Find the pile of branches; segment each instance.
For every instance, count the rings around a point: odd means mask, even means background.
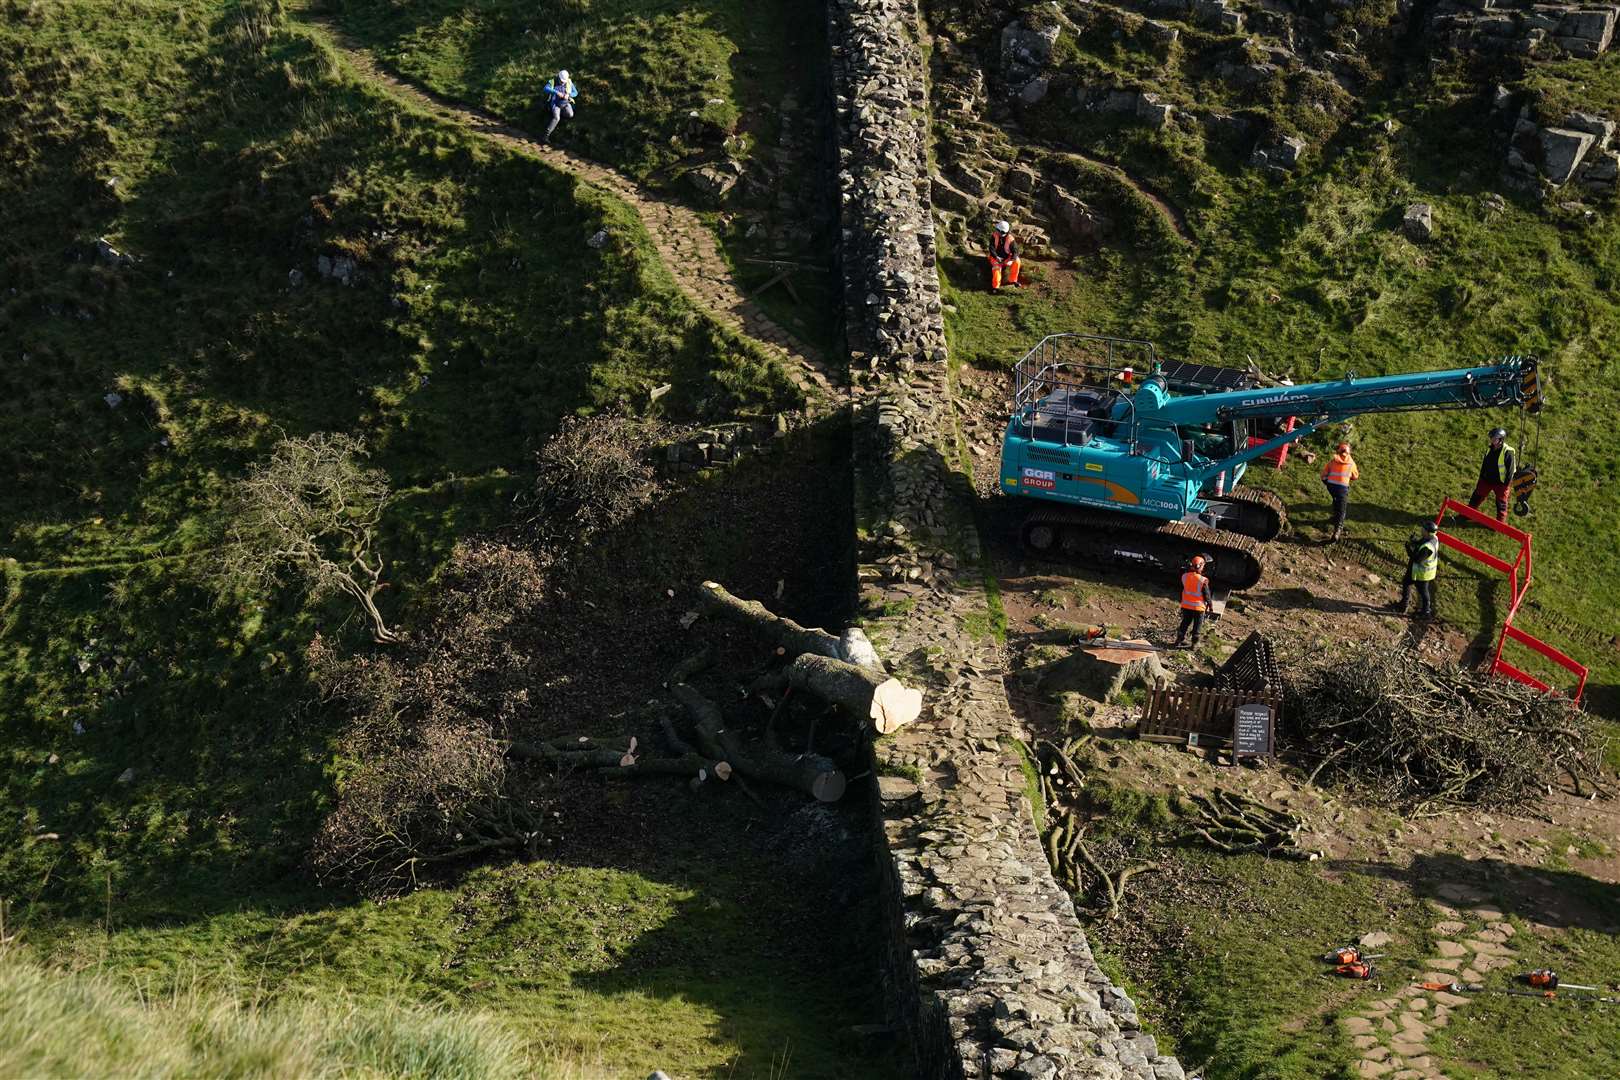
[[[549,593],[546,561],[529,551],[474,540],[457,546],[448,563],[437,605],[415,634],[386,651],[373,654],[348,654],[317,634],[305,656],[312,677],[324,697],[349,712],[349,721],[336,742],[345,767],[333,806],[316,835],[309,857],[316,879],[379,897],[395,896],[415,888],[424,873],[486,853],[533,851],[541,840],[543,812],[534,792],[515,790],[501,733],[529,711],[528,688],[534,680],[533,663],[510,645],[510,628],[533,614]]]
[[[1093,904],[1101,917],[1112,919],[1118,915],[1128,882],[1136,875],[1161,869],[1158,862],[1131,862],[1124,858],[1110,859],[1088,840],[1083,803],[1085,776],[1075,760],[1094,738],[1088,734],[1071,739],[1061,746],[1046,739],[1038,740],[1033,750],[1047,817],[1046,851],[1057,880],[1078,899],[1094,895]],[[1104,869],[1103,861],[1119,861],[1117,870]]]
[[[1140,848],[1171,844],[1204,845],[1225,854],[1252,854],[1309,862],[1320,858],[1322,853],[1305,849],[1299,841],[1306,824],[1299,817],[1230,792],[1218,790],[1209,797],[1192,793],[1171,801],[1177,818],[1171,827],[1154,831],[1145,844],[1124,842],[1120,838],[1089,835],[1089,809],[1085,793],[1085,774],[1078,763],[1093,738],[1086,734],[1060,745],[1042,738],[1033,748],[1046,815],[1045,849],[1057,880],[1083,903],[1088,902],[1100,918],[1117,918],[1131,878],[1167,868],[1162,861],[1140,858]]]
[[[1216,790],[1210,797],[1191,792],[1183,797],[1192,810],[1184,819],[1181,839],[1186,842],[1201,842],[1225,854],[1253,853],[1299,861],[1315,861],[1323,853],[1303,848],[1299,842],[1305,824],[1301,818],[1228,791]]]
[[[1308,760],[1316,762],[1311,776],[1354,789],[1361,796],[1416,812],[1429,812],[1445,806],[1508,808],[1530,805],[1568,778],[1577,794],[1604,790],[1601,773],[1605,739],[1596,722],[1563,699],[1514,682],[1456,668],[1432,666],[1408,651],[1366,649],[1352,651],[1289,680],[1284,706]]]

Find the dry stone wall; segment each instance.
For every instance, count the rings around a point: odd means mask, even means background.
[[[891,932],[891,988],[922,1077],[1102,1080],[1180,1080],[1183,1069],[1140,1030],[1134,1004],[1098,970],[1068,894],[1054,881],[1034,827],[1016,743],[1020,731],[1008,707],[985,593],[970,491],[953,463],[959,454],[937,272],[927,147],[927,97],[916,0],[828,0],[838,119],[845,318],[854,388],[861,590],[870,633],[898,674],[927,688],[927,710],[919,722],[874,747],[877,823],[888,839],[880,854]]]

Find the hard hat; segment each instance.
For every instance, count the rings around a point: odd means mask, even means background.
[[[1423,527],[1425,532],[1433,534],[1438,533],[1439,529],[1438,523],[1432,520],[1430,520],[1425,522]]]
[[[1201,555],[1195,555],[1191,560],[1191,564],[1194,569],[1200,569],[1204,567],[1206,563],[1205,557]]]
[[[1010,223],[1004,219],[996,223],[995,230],[1000,233],[1010,233]]]
[[[1505,439],[1507,433],[1505,429],[1499,427],[1491,430],[1488,437],[1493,440],[1498,439]]]
[[[570,81],[570,73],[566,70],[560,70],[557,74],[557,79],[561,82],[566,83]]]

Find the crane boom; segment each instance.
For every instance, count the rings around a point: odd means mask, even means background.
[[[1536,359],[1511,355],[1492,365],[1361,379],[1351,375],[1341,380],[1291,386],[1266,387],[1209,394],[1171,397],[1161,383],[1149,380],[1135,397],[1137,415],[1179,425],[1294,416],[1326,422],[1363,414],[1402,411],[1461,409],[1522,405],[1530,412],[1539,411],[1540,399]]]

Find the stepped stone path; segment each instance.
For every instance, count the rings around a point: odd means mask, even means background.
[[[718,322],[751,339],[778,362],[805,395],[809,412],[818,412],[835,403],[839,395],[837,376],[820,352],[771,320],[760,306],[744,293],[723,257],[716,237],[694,210],[646,190],[615,171],[556,146],[479,109],[443,97],[386,71],[369,52],[328,19],[307,15],[308,22],[320,28],[360,76],[429,113],[515,151],[539,159],[617,197],[634,209],[649,233],[664,264],[689,299]]]
[[[1341,1019],[1341,1026],[1361,1055],[1353,1070],[1357,1076],[1387,1080],[1446,1080],[1428,1047],[1430,1033],[1449,1024],[1451,1012],[1468,1004],[1470,997],[1443,991],[1429,991],[1410,983],[1391,996],[1375,1000],[1358,1014]],[[1478,983],[1490,972],[1510,966],[1515,954],[1508,944],[1515,930],[1497,909],[1486,906],[1460,909],[1429,901],[1441,920],[1433,927],[1438,955],[1426,960],[1420,981]],[[1383,935],[1365,937],[1362,944],[1373,950]]]

